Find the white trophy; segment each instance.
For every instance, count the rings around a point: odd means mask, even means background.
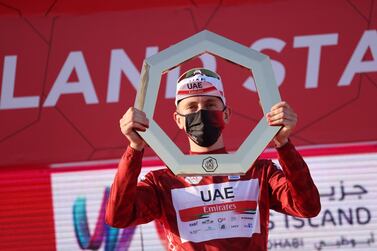
[[[153,119],[158,92],[162,74],[186,61],[205,53],[212,54],[247,68],[252,72],[264,115],[268,112],[273,105],[281,101],[280,96],[269,57],[261,53],[210,31],[204,30],[144,60],[141,75],[141,80],[134,106],[145,112],[150,121],[149,128],[144,132],[138,132],[139,134],[174,174],[180,176],[207,175],[240,175],[245,174],[272,139],[281,127],[275,126],[269,126],[265,117],[261,119],[236,152],[227,154],[185,155],[158,125]]]

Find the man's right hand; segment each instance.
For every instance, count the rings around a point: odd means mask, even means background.
[[[149,126],[149,121],[147,118],[145,113],[133,107],[130,107],[120,120],[120,127],[122,132],[130,142],[130,146],[136,150],[140,151],[144,148],[146,144],[142,138],[135,132],[138,131],[146,131],[146,130]]]

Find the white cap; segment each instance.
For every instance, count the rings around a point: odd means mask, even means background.
[[[185,72],[181,75],[177,82],[176,96],[175,101],[176,107],[179,101],[183,99],[188,97],[202,95],[219,97],[226,106],[224,94],[223,85],[220,76],[216,73],[207,69],[201,68],[195,68]]]

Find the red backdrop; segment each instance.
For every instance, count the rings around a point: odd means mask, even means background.
[[[305,145],[373,141],[377,139],[376,118],[371,110],[376,104],[377,61],[376,28],[377,11],[373,1],[314,1],[310,2],[294,1],[219,1],[207,1],[201,4],[188,1],[174,2],[164,1],[158,7],[141,2],[130,5],[123,3],[100,3],[89,6],[82,3],[60,1],[31,4],[26,1],[13,4],[3,0],[0,5],[1,15],[0,75],[2,80],[2,94],[0,141],[1,165],[55,163],[99,159],[118,158],[127,144],[118,127],[118,120],[129,106],[133,104],[139,71],[147,50],[159,51],[203,29],[211,30],[247,46],[252,46],[269,55],[280,68],[278,80],[282,97],[291,104],[299,115],[299,124],[292,138],[297,145]],[[226,143],[230,150],[236,149],[260,117],[257,94],[244,86],[248,72],[216,57],[215,68],[224,78],[226,95],[234,112],[231,125],[226,131]],[[156,114],[158,122],[178,144],[185,145],[186,141],[184,134],[179,132],[172,120],[173,100],[165,95],[166,84],[162,82]],[[28,98],[33,100],[22,107],[10,108],[7,99]],[[106,94],[113,89],[120,100],[109,101]],[[200,59],[196,59],[181,68],[181,73],[185,67],[204,64]],[[5,92],[5,83],[15,88],[13,93]],[[46,102],[48,95],[56,97],[52,102]],[[53,94],[53,86],[57,87],[57,94]],[[154,155],[149,150],[146,155]],[[14,81],[9,80],[13,75]]]

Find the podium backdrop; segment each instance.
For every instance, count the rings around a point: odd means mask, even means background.
[[[162,249],[164,245],[161,228],[154,223],[132,229],[118,231],[109,228],[101,222],[101,210],[117,164],[127,144],[119,129],[119,120],[128,107],[133,105],[143,59],[204,29],[210,30],[270,56],[281,95],[299,114],[299,122],[291,139],[307,158],[323,198],[323,210],[318,218],[311,220],[301,220],[271,212],[271,234],[269,248],[273,250],[325,250],[337,248],[344,250],[376,250],[376,188],[377,115],[377,0],[294,1],[192,0],[167,1],[22,1],[0,0],[0,250],[74,250],[99,248],[103,250],[145,250]],[[184,152],[188,151],[186,135],[173,122],[175,83],[178,76],[190,67],[203,66],[219,72],[222,77],[228,104],[233,110],[231,122],[224,132],[227,149],[232,151],[237,149],[262,115],[252,76],[246,69],[213,55],[204,54],[162,75],[155,119]],[[146,149],[143,173],[163,166],[151,149]],[[87,232],[74,231],[75,219],[88,224]],[[97,227],[102,240],[91,240]],[[263,156],[275,158],[274,154],[268,150]]]

